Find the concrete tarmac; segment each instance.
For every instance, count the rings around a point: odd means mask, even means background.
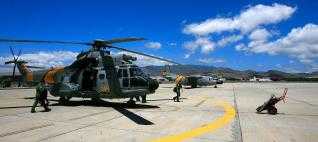
[[[229,141],[264,142],[272,141],[285,142],[294,142],[298,141],[307,142],[313,142],[318,140],[318,84],[312,83],[225,83],[217,88],[209,87],[205,87],[193,89],[183,89],[181,96],[181,102],[173,102],[172,97],[176,95],[172,92],[173,84],[161,84],[156,93],[148,96],[146,104],[137,103],[135,107],[126,106],[125,102],[129,99],[116,99],[110,100],[106,99],[102,102],[97,103],[92,102],[88,99],[74,98],[66,105],[61,105],[57,103],[58,98],[49,96],[51,112],[42,112],[42,107],[37,107],[37,113],[30,113],[31,108],[35,91],[34,89],[20,89],[0,90],[0,141],[9,142],[15,142],[20,141],[26,142],[51,141],[55,142],[60,141],[72,141],[76,142],[87,141],[120,141],[124,142],[131,141],[203,141],[216,141],[225,142]],[[284,88],[288,88],[288,96],[287,103],[279,102],[277,105],[278,111],[278,115],[261,114],[257,114],[255,110],[258,106],[264,103],[272,94],[281,95]]]

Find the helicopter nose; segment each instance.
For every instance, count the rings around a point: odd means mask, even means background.
[[[159,86],[159,85],[158,81],[154,79],[150,79],[149,82],[149,89],[151,93],[155,92],[155,91]]]

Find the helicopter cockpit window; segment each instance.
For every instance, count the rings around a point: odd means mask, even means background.
[[[131,68],[129,69],[130,73],[130,77],[132,77],[136,76],[136,72],[135,68]]]
[[[130,68],[130,76],[132,77],[136,76],[140,76],[144,77],[145,75],[140,68]]]
[[[142,87],[147,86],[147,81],[144,79],[140,77],[134,77],[130,78],[131,87]]]

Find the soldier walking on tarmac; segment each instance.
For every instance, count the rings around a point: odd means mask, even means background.
[[[31,112],[31,113],[35,113],[36,112],[35,109],[36,108],[38,103],[40,103],[44,108],[46,113],[47,112],[52,110],[49,108],[48,107],[49,103],[47,97],[47,89],[45,84],[43,80],[36,86],[36,94],[35,101],[32,107]]]
[[[185,78],[181,75],[178,75],[175,81],[176,85],[173,89],[173,90],[176,94],[175,98],[174,96],[173,99],[175,102],[180,102],[180,94],[181,96],[180,92],[182,87],[182,84],[181,84],[184,79]]]

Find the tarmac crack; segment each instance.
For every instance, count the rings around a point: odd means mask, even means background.
[[[198,107],[206,101],[206,99],[201,101],[195,105],[194,106],[194,107]]]
[[[27,129],[19,130],[15,131],[2,134],[0,134],[0,137],[4,137],[17,134],[30,131],[34,130],[39,129],[50,126],[53,126],[55,124],[45,124],[47,125],[43,125],[32,127]]]
[[[122,114],[118,116],[115,116],[115,117],[105,120],[90,124],[77,128],[72,130],[57,134],[53,135],[50,136],[39,140],[38,142],[39,142],[51,139],[52,138],[60,136],[74,132],[82,129],[90,127],[95,126],[98,124],[103,123],[109,121],[110,121],[121,118],[122,117],[126,115]],[[167,102],[163,103],[157,105],[159,106],[163,104],[167,103],[169,102]],[[138,110],[135,112],[139,112],[143,110]]]
[[[72,130],[57,134],[53,135],[50,136],[39,140],[38,142],[48,140],[52,138],[60,136],[73,132],[86,128],[93,126],[96,126],[98,124],[109,121],[123,117],[125,115],[121,115],[114,117],[106,120],[100,121],[96,123],[94,123],[80,127]]]
[[[288,97],[290,99],[296,102],[298,102],[306,104],[310,106],[317,107],[317,105],[310,103],[306,101],[300,100],[294,98]]]
[[[78,120],[84,118],[98,115],[106,113],[113,111],[114,110],[106,110],[108,111],[104,111],[90,114],[78,117],[73,118],[66,120],[69,121]]]

